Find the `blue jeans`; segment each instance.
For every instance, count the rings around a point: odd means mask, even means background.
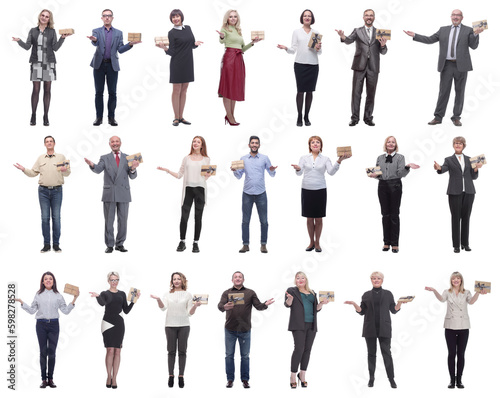
[[[96,117],[103,118],[104,106],[103,98],[105,82],[106,80],[108,91],[108,117],[113,118],[115,117],[115,112],[117,101],[116,91],[117,89],[118,71],[114,71],[111,62],[108,63],[102,62],[99,69],[94,69],[95,99]]]
[[[53,379],[53,375],[55,364],[55,356],[59,333],[59,323],[57,319],[49,322],[45,322],[42,320],[37,320],[36,327],[36,331],[40,349],[40,358],[41,376],[42,380]],[[48,365],[48,373],[47,370],[47,363]]]
[[[51,189],[41,186],[38,189],[39,201],[41,210],[42,230],[45,245],[50,245],[51,241],[50,232],[50,220],[52,217],[52,241],[54,245],[59,245],[60,233],[61,228],[60,215],[61,206],[63,194],[62,187],[63,186]]]
[[[241,362],[240,365],[240,370],[241,380],[249,380],[249,358],[251,338],[251,331],[243,332],[232,331],[225,328],[225,364],[227,379],[228,380],[234,381],[235,377],[235,372],[234,357],[236,342],[238,340],[240,351]]]
[[[242,201],[242,211],[243,215],[242,220],[242,238],[244,246],[249,244],[249,227],[252,211],[253,205],[255,202],[257,209],[261,225],[261,244],[267,244],[268,229],[267,214],[267,198],[266,191],[258,195],[250,195],[243,192]]]

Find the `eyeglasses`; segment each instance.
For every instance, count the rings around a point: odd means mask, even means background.
[[[463,15],[461,14],[451,14],[452,17],[463,17]]]
[[[110,279],[111,284],[112,283],[116,283],[119,282],[119,279]]]
[[[111,14],[104,14],[103,13],[102,18],[113,18],[113,15]]]

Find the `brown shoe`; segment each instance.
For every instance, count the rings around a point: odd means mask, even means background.
[[[250,388],[249,382],[246,380],[242,380],[243,387],[246,389]]]
[[[232,380],[228,380],[226,386],[226,388],[232,388],[233,386],[233,382]]]
[[[462,124],[460,120],[456,119],[452,119],[453,124],[458,127],[462,126]]]
[[[260,249],[261,253],[268,253],[267,246],[266,248],[266,244],[261,244],[261,248]]]
[[[428,121],[428,125],[434,125],[441,124],[442,122],[442,121],[435,118],[429,122]]]
[[[40,388],[46,388],[48,384],[46,380],[43,380],[40,386]]]
[[[55,388],[57,387],[54,383],[52,379],[48,379],[47,385],[51,388]]]
[[[250,250],[248,245],[243,245],[243,246],[239,251],[239,253],[244,253],[249,251]]]

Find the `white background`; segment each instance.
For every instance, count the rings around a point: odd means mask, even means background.
[[[3,5],[2,42],[2,180],[0,242],[2,292],[7,293],[7,281],[18,283],[18,296],[30,304],[45,270],[55,272],[61,292],[66,282],[79,286],[82,293],[72,314],[62,317],[55,375],[56,389],[49,393],[55,396],[85,396],[103,391],[106,377],[100,324],[103,310],[87,293],[107,289],[106,274],[112,270],[120,272],[120,289],[126,291],[132,286],[142,290],[142,298],[125,319],[126,329],[116,395],[179,396],[242,394],[239,381],[232,390],[225,390],[223,315],[216,307],[221,293],[231,286],[231,274],[238,269],[245,273],[245,285],[255,290],[262,301],[272,297],[278,301],[265,312],[253,312],[250,389],[244,394],[289,394],[363,396],[457,394],[446,388],[448,381],[443,323],[446,308],[424,286],[446,289],[451,271],[462,271],[468,289],[473,289],[474,280],[493,281],[493,295],[482,297],[469,310],[472,324],[463,379],[467,393],[493,393],[498,370],[499,347],[493,340],[496,307],[498,223],[495,177],[499,102],[498,5],[484,1],[362,1],[347,3],[313,1],[222,1],[134,2],[89,0],[85,2],[39,0]],[[402,29],[430,35],[449,23],[452,9],[461,8],[465,25],[486,18],[492,28],[482,33],[478,50],[471,51],[474,70],[469,74],[461,129],[450,122],[453,94],[443,124],[434,128],[426,124],[432,119],[438,91],[438,47],[412,42]],[[133,201],[129,211],[127,253],[104,254],[102,203],[102,177],[91,172],[82,160],[85,156],[96,162],[102,154],[109,153],[108,138],[119,134],[125,154],[141,152],[145,160],[131,184]],[[377,28],[393,29],[388,54],[382,57],[373,126],[349,128],[353,46],[342,45],[334,29],[343,29],[347,34],[363,24],[362,15],[365,8],[374,8]],[[380,355],[374,389],[367,389],[366,345],[361,336],[362,320],[344,300],[359,301],[362,293],[371,288],[369,274],[377,269],[385,273],[384,286],[396,296],[417,295],[393,320],[392,346],[398,390],[391,391]],[[85,37],[102,24],[99,16],[105,7],[114,10],[114,26],[124,32],[142,32],[144,42],[120,57],[117,118],[119,127],[91,126],[95,117],[93,76],[89,65],[95,49]],[[308,242],[305,221],[300,215],[300,180],[289,166],[307,152],[307,138],[319,134],[324,140],[324,154],[334,159],[336,146],[352,145],[353,155],[328,182],[328,206],[322,237],[323,253],[305,253]],[[289,312],[281,303],[296,271],[305,270],[313,290],[335,290],[336,301],[323,309],[307,376],[310,387],[303,391],[289,391],[288,381],[293,338],[287,330]],[[10,40],[12,36],[25,39],[42,7],[54,11],[56,28],[76,29],[57,53],[57,81],[53,83],[49,127],[42,126],[42,95],[36,128],[29,126],[30,108],[29,53]],[[163,314],[149,294],[164,295],[173,271],[186,273],[191,293],[209,293],[209,306],[200,308],[191,320],[185,390],[167,389],[167,357]],[[160,165],[177,171],[194,135],[204,136],[211,161],[219,167],[217,175],[208,181],[209,199],[204,213],[199,255],[190,252],[193,220],[188,227],[188,251],[176,253],[182,182],[155,169]],[[66,179],[62,212],[61,254],[39,254],[42,244],[36,179],[29,179],[11,165],[16,161],[29,168],[44,150],[43,138],[50,134],[56,138],[56,150],[71,159],[72,175]],[[432,166],[453,153],[452,138],[458,135],[467,137],[466,155],[486,154],[488,161],[475,184],[477,192],[471,220],[470,253],[453,254],[447,192],[448,175],[438,176]],[[251,223],[251,252],[241,255],[241,195],[243,180],[237,181],[229,170],[230,162],[247,153],[248,136],[255,134],[261,137],[261,149],[278,167],[275,179],[266,177],[269,211],[269,255],[258,252],[260,228],[256,210]],[[395,135],[406,160],[423,166],[405,177],[401,216],[400,254],[382,253],[382,229],[376,182],[367,178],[363,169],[374,165],[387,135]],[[220,62],[224,50],[217,37],[225,10],[238,9],[245,42],[250,40],[250,30],[265,30],[266,39],[245,53],[247,100],[236,105],[237,127],[224,126],[222,100],[217,98]],[[300,27],[299,16],[306,7],[312,9],[317,21],[313,27],[324,35],[319,78],[310,116],[312,127],[296,127],[293,57],[276,48],[277,43],[289,46],[293,30]],[[179,7],[202,46],[195,50],[195,82],[189,86],[185,116],[193,125],[172,127],[171,86],[168,81],[169,57],[154,46],[153,36],[166,36],[171,27],[169,12]],[[41,394],[35,320],[18,308],[18,397]],[[8,366],[6,349],[0,360],[3,375]]]

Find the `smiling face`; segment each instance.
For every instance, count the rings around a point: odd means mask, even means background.
[[[302,16],[303,24],[306,26],[310,26],[312,21],[312,13],[309,11],[305,11]]]
[[[316,138],[310,141],[310,149],[312,153],[317,153],[321,152],[321,146],[322,148],[321,142],[317,139]]]
[[[43,11],[42,11],[39,17],[39,24],[42,25],[46,26],[49,23],[51,14],[50,13],[49,11],[45,10]]]
[[[182,279],[180,275],[178,274],[174,274],[172,278],[172,284],[174,288],[174,290],[181,290],[182,286]]]
[[[250,148],[252,154],[257,154],[260,147],[260,141],[257,139],[252,139],[249,144],[249,148]]]
[[[45,275],[43,278],[43,284],[46,290],[52,290],[53,284],[54,284],[54,280],[52,276],[50,275]]]
[[[171,17],[171,19],[172,23],[176,26],[182,26],[182,19],[181,15],[177,14]]]
[[[238,20],[238,14],[234,11],[233,11],[229,14],[228,18],[227,23],[232,26],[235,26],[237,24]]]
[[[380,276],[376,275],[372,275],[374,276],[371,276],[371,282],[374,288],[380,288],[382,286],[383,280]]]
[[[365,26],[370,27],[372,26],[375,19],[375,15],[373,10],[367,10],[364,12],[363,19],[365,23]]]
[[[458,155],[462,154],[464,148],[464,144],[463,143],[458,141],[454,141],[453,143],[453,147],[455,151],[455,154],[459,154]]]
[[[463,15],[461,11],[457,9],[452,11],[451,18],[452,23],[454,26],[458,26],[461,22],[463,19]]]
[[[386,142],[386,152],[389,154],[393,153],[395,151],[396,147],[396,139],[393,137],[389,137]]]
[[[202,143],[201,139],[196,137],[196,138],[193,139],[192,144],[192,148],[194,152],[198,152],[200,151],[202,147]]]
[[[451,278],[451,282],[452,286],[456,289],[459,289],[462,283],[462,281],[461,277],[457,276],[455,276]]]
[[[307,280],[306,276],[302,273],[298,273],[295,278],[295,283],[298,288],[303,290],[304,289],[306,288]]]
[[[235,272],[232,277],[232,282],[234,286],[234,287],[239,288],[243,286],[244,279],[243,274],[239,272]]]
[[[110,138],[109,143],[110,147],[114,153],[120,151],[121,143],[120,137],[114,136]]]
[[[108,282],[110,286],[110,290],[116,290],[119,282],[119,276],[117,275],[111,274],[113,275],[110,275]]]

